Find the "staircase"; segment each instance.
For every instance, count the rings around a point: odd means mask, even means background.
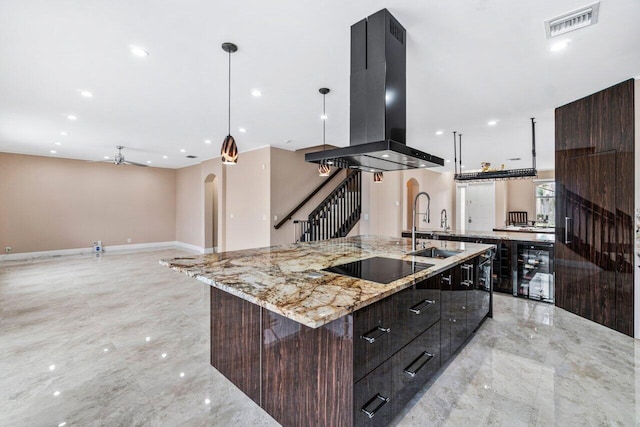
[[[345,237],[360,219],[362,207],[361,176],[361,171],[351,171],[343,181],[312,211],[307,220],[293,221],[300,226],[300,234],[297,240],[303,242],[323,240],[332,238]]]

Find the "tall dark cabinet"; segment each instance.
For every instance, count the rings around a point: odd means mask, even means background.
[[[556,220],[555,263],[556,305],[567,310],[633,337],[633,266],[634,159],[634,80],[630,79],[614,86],[555,109]]]

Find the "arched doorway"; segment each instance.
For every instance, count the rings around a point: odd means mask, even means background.
[[[205,224],[204,228],[205,234],[205,253],[210,253],[217,252],[219,246],[218,221],[218,180],[215,174],[210,174],[205,178],[204,216]]]
[[[407,191],[406,204],[407,222],[406,229],[410,231],[413,223],[413,205],[415,198],[420,191],[418,181],[414,178],[412,178],[407,181],[406,186],[407,186],[406,193]]]

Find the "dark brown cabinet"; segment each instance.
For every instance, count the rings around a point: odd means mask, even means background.
[[[554,268],[557,306],[626,334],[633,335],[633,262],[634,150],[634,79],[622,83],[556,109],[555,113],[556,131],[556,232]]]
[[[479,256],[352,313],[315,329],[308,327],[215,288],[211,287],[211,362],[216,368],[283,425],[292,426],[386,426],[465,341],[482,319],[487,316],[486,304],[473,292],[478,289]]]

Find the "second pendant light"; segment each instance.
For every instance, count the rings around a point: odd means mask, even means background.
[[[319,91],[323,96],[323,113],[321,117],[323,121],[323,152],[326,147],[326,118],[327,120],[326,111],[326,94],[330,92],[330,89],[326,88],[320,88]],[[331,167],[325,163],[320,163],[318,167],[319,176],[329,176],[331,171]]]

